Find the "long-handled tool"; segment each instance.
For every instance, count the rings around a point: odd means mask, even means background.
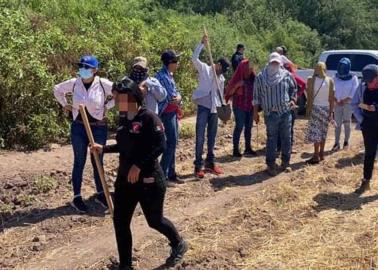
[[[217,73],[216,74],[216,69],[214,63],[212,55],[211,50],[210,40],[208,38],[207,46],[210,62],[216,84],[217,89],[217,93],[219,97],[221,103],[221,107],[217,107],[217,112],[219,119],[220,119],[224,122],[226,122],[231,119],[231,108],[229,104],[225,104],[225,103],[222,96],[220,92],[220,86]],[[204,30],[204,34],[208,37],[208,33],[206,27],[204,27],[203,32]]]
[[[111,217],[113,217],[113,204],[109,191],[108,187],[106,183],[105,176],[102,164],[101,165],[99,154],[95,151],[93,154],[98,172],[99,174],[103,189],[104,189],[104,193],[108,206]],[[80,104],[79,106],[79,110],[85,127],[88,138],[89,139],[90,145],[94,145],[95,143],[93,135],[88,119],[85,109],[84,105]]]

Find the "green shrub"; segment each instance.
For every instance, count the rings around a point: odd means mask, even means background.
[[[186,139],[193,138],[195,135],[195,128],[194,124],[190,123],[186,123],[182,124],[179,130],[179,138]]]
[[[57,182],[56,182],[55,178],[48,176],[39,176],[35,178],[34,183],[34,187],[35,187],[37,192],[40,193],[46,193],[53,189],[57,186]]]

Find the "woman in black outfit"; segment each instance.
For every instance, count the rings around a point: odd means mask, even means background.
[[[363,82],[357,91],[353,99],[351,104],[354,110],[354,115],[358,123],[358,126],[362,131],[365,149],[364,166],[364,176],[360,186],[354,191],[359,195],[370,189],[370,183],[373,173],[374,167],[374,163],[378,145],[378,65],[373,64],[369,64],[362,70]]]
[[[143,106],[144,94],[144,89],[140,89],[131,79],[127,78],[113,85],[113,93],[120,112],[120,120],[116,138],[117,144],[104,146],[97,144],[92,147],[92,151],[108,153],[120,153],[118,174],[115,185],[114,206],[114,223],[120,262],[120,269],[132,269],[132,238],[130,225],[134,211],[138,202],[139,202],[150,227],[160,232],[168,238],[172,247],[171,254],[166,261],[166,266],[174,266],[181,262],[184,254],[188,249],[188,245],[178,233],[172,222],[163,216],[163,207],[166,188],[164,175],[157,159],[163,152],[166,146],[166,142],[163,125],[159,118],[153,112],[149,111]]]

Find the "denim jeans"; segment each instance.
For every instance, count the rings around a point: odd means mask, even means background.
[[[293,110],[291,112],[292,117],[291,124],[291,145],[293,148],[294,138],[294,126],[296,118],[296,112],[297,111]],[[280,135],[278,136],[277,147],[277,151],[280,152],[281,150],[281,142]]]
[[[213,166],[215,157],[214,152],[215,141],[217,133],[218,123],[218,118],[217,113],[211,113],[211,110],[203,106],[198,105],[197,111],[196,128],[196,140],[195,155],[195,159],[194,164],[197,169],[202,168],[204,164],[202,157],[204,144],[205,140],[205,132],[207,127],[207,149],[208,151],[206,161],[206,166]]]
[[[280,136],[281,141],[282,157],[282,162],[286,163],[290,163],[291,151],[291,125],[292,117],[291,112],[287,112],[281,115],[275,112],[271,112],[268,116],[265,116],[265,121],[267,132],[266,158],[267,166],[274,166],[276,157],[276,153],[278,137]]]
[[[233,110],[235,118],[235,127],[233,133],[233,146],[234,150],[239,150],[239,145],[241,134],[244,127],[245,148],[246,150],[251,149],[252,126],[253,117],[253,113],[250,109],[250,111],[245,111],[238,108],[233,108]]]
[[[167,142],[167,146],[162,156],[160,164],[164,173],[165,177],[169,179],[175,177],[176,173],[175,168],[175,164],[176,148],[178,141],[178,121],[176,112],[171,112],[167,113],[161,113],[161,119],[163,123],[165,129],[165,133]]]
[[[87,157],[87,153],[89,142],[84,125],[75,121],[71,125],[71,142],[73,147],[74,157],[74,165],[72,173],[72,182],[73,186],[74,196],[81,195],[81,189],[83,174],[84,169]],[[95,142],[102,145],[106,145],[107,135],[107,126],[91,126],[91,128]],[[98,173],[93,155],[91,153],[91,162],[93,167],[93,171],[96,188],[97,192],[99,193],[103,192],[103,189],[100,178]],[[101,153],[100,158],[102,164],[103,162],[103,156]]]

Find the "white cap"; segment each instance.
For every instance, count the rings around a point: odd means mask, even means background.
[[[275,52],[274,52],[270,54],[269,59],[269,63],[276,62],[280,64],[281,65],[282,65],[282,61],[281,56],[279,53]]]

